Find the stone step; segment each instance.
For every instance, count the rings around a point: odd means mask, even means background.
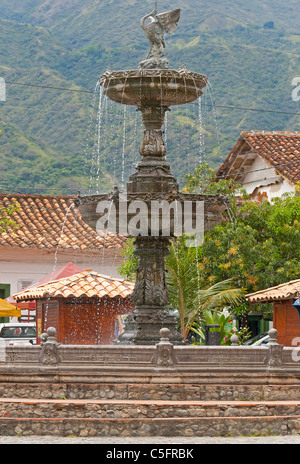
[[[68,418],[97,419],[122,419],[188,418],[205,417],[209,418],[222,417],[249,417],[254,416],[259,417],[300,415],[300,401],[193,401],[117,400],[77,400],[33,399],[1,398],[0,403],[0,419],[9,417],[14,418],[51,418],[55,419]]]
[[[199,437],[240,436],[287,435],[294,435],[300,433],[300,415],[295,416],[265,416],[255,417],[251,416],[241,417],[203,417],[181,418],[125,419],[65,418],[17,418],[5,417],[0,419],[0,436],[12,436],[17,435],[28,436],[32,435],[47,436],[64,436],[95,437],[99,436],[114,437],[155,436],[174,437]]]
[[[140,400],[46,399],[12,398],[0,398],[0,435],[12,435],[107,436],[229,436],[275,434],[279,435],[300,433],[300,401],[204,401]]]
[[[268,384],[264,385],[200,384],[181,384],[177,383],[171,384],[148,384],[134,383],[130,384],[114,383],[82,383],[78,384],[66,383],[23,383],[7,382],[5,383],[0,383],[0,398],[27,398],[78,399],[151,400],[194,401],[204,400],[207,401],[237,400],[235,401],[246,400],[256,401],[265,400],[300,400],[300,385],[282,385]]]

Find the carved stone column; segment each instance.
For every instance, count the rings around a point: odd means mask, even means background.
[[[132,298],[136,308],[125,327],[125,332],[120,338],[120,343],[127,343],[143,345],[158,343],[160,338],[160,329],[164,327],[168,328],[170,332],[170,339],[172,343],[181,343],[182,337],[177,331],[177,319],[165,309],[169,299],[166,285],[165,266],[165,259],[169,253],[170,237],[160,235],[152,236],[149,224],[148,225],[148,236],[139,236],[135,238],[135,253],[138,258],[138,266],[135,286]],[[162,193],[167,194],[178,189],[176,178],[172,174],[169,164],[165,160],[166,150],[161,129],[167,107],[153,106],[140,107],[145,127],[144,136],[140,149],[142,159],[136,168],[136,172],[130,176],[127,186],[127,193],[136,194],[137,198],[142,194]]]
[[[137,237],[135,241],[136,248],[134,253],[138,256],[138,266],[135,287],[132,296],[133,301],[136,307],[131,316],[125,328],[125,332],[120,338],[121,343],[128,343],[132,344],[145,345],[158,343],[160,336],[160,328],[167,327],[170,332],[169,337],[172,343],[182,343],[182,337],[177,331],[177,319],[168,312],[165,307],[168,303],[169,297],[166,285],[165,270],[165,259],[169,252],[169,239],[166,237]]]
[[[152,106],[146,106],[138,108],[142,114],[143,122],[146,128],[144,132],[144,137],[140,148],[140,152],[142,159],[136,167],[136,172],[129,177],[129,182],[127,185],[127,193],[158,193],[156,192],[166,193],[170,192],[175,186],[178,191],[178,185],[176,179],[171,172],[170,165],[165,159],[166,151],[166,147],[163,138],[162,127],[166,111],[168,111],[168,107]]]

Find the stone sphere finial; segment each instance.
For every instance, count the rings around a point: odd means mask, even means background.
[[[48,338],[48,334],[44,332],[44,333],[41,334],[41,340],[44,344],[46,342]]]
[[[55,327],[48,327],[47,330],[47,343],[56,344],[57,344],[56,337],[57,331]]]
[[[169,340],[169,338],[170,332],[168,328],[164,328],[160,329],[160,334],[161,340]]]
[[[231,343],[231,345],[234,346],[238,346],[239,338],[236,334],[234,334],[230,337]]]
[[[270,338],[269,344],[277,344],[277,339],[278,331],[274,328],[273,328],[268,331],[268,334]]]
[[[47,329],[47,333],[49,337],[55,337],[55,336],[57,332],[55,327],[50,327]]]

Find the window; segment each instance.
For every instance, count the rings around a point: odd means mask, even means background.
[[[10,284],[0,284],[0,298],[3,299],[4,299],[10,296]],[[8,322],[9,321],[9,317],[0,317],[0,323]]]
[[[10,284],[0,284],[0,298],[3,299],[7,298],[10,294]]]
[[[36,331],[34,327],[29,327],[23,326],[25,327],[19,326],[5,326],[1,329],[0,333],[0,337],[3,338],[28,338],[35,337],[36,335]]]
[[[20,291],[30,286],[33,282],[32,280],[19,280],[17,284],[18,290],[19,291]]]

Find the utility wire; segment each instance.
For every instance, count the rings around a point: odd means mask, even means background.
[[[224,105],[214,105],[206,104],[206,106],[210,106],[212,107],[214,106],[219,108],[232,109],[260,112],[267,113],[286,114],[295,115],[299,115],[300,117],[300,113],[291,112],[274,110],[266,110],[257,108],[239,107]]]
[[[286,163],[276,164],[272,166],[258,169],[246,171],[243,171],[231,174],[219,176],[215,176],[215,178],[221,178],[219,179],[236,176],[238,175],[251,173],[263,171],[271,169],[275,169],[278,167],[282,167],[291,165],[295,164],[300,163],[300,160],[295,160],[297,161],[294,161]]]
[[[282,167],[292,165],[299,163],[300,163],[300,159],[292,162],[279,164],[274,165],[274,166],[263,168],[253,170],[243,171],[236,173],[225,175],[216,176],[212,179],[222,179],[229,178],[242,174],[246,174],[250,173],[259,172],[271,169],[275,169],[279,167]],[[57,189],[53,188],[49,188],[35,187],[34,190],[53,191],[57,191]],[[0,184],[0,188],[7,188],[4,181],[4,183],[3,184],[3,182]],[[177,180],[181,183],[183,183],[183,182],[182,178],[181,178]],[[21,189],[23,191],[26,187],[22,188]],[[9,185],[9,182],[6,183]],[[186,179],[183,180],[186,181]]]
[[[94,93],[93,91],[52,86],[16,82],[6,81],[7,84],[21,86],[41,88],[53,90],[67,91],[72,92],[92,94]],[[258,108],[238,107],[233,106],[229,105],[214,105],[206,103],[205,105],[208,106],[227,109],[233,109],[247,111],[253,111],[267,113],[298,115],[300,116],[300,113],[291,112],[274,110],[267,110]],[[223,179],[228,178],[242,174],[245,174],[262,171],[274,168],[286,166],[295,164],[300,163],[300,160],[287,163],[277,164],[271,167],[262,168],[254,170],[245,171],[232,174],[225,175],[219,176],[215,176],[216,179]],[[53,188],[40,188],[37,187],[33,190],[53,191],[57,191]],[[2,183],[1,187],[5,187]],[[22,191],[26,187],[21,188]],[[197,105],[195,102],[193,105]],[[13,106],[18,106],[17,104]],[[181,182],[181,179],[178,180]]]
[[[294,161],[285,163],[275,164],[272,166],[253,170],[241,171],[239,172],[226,175],[222,175],[214,176],[214,179],[224,179],[229,177],[230,178],[238,175],[252,173],[259,172],[271,169],[275,169],[279,167],[283,167],[292,165],[300,163],[300,160],[296,160]],[[42,188],[36,187],[35,190],[58,190],[54,188]],[[5,185],[5,180],[4,182],[2,181],[0,185],[0,187],[4,187]],[[182,177],[177,180],[182,181]],[[7,185],[11,183],[7,181]],[[184,180],[186,180],[185,177]]]
[[[296,112],[283,111],[275,110],[267,110],[259,108],[238,107],[229,105],[216,105],[206,104],[206,106],[228,109],[234,109],[238,110],[251,111],[267,113],[283,114],[296,115],[300,115],[300,113]],[[67,88],[53,86],[49,86],[36,84],[32,84],[16,82],[6,81],[7,84],[21,86],[34,87],[47,89],[73,92],[82,93],[92,94],[95,92],[93,91],[86,90]],[[198,105],[195,102],[194,105]]]
[[[54,90],[68,91],[72,92],[85,93],[90,93],[90,94],[94,93],[94,92],[87,90],[76,89],[59,87],[54,86],[50,86],[34,84],[22,83],[16,82],[6,81],[6,84],[21,86],[33,87],[49,89]]]

